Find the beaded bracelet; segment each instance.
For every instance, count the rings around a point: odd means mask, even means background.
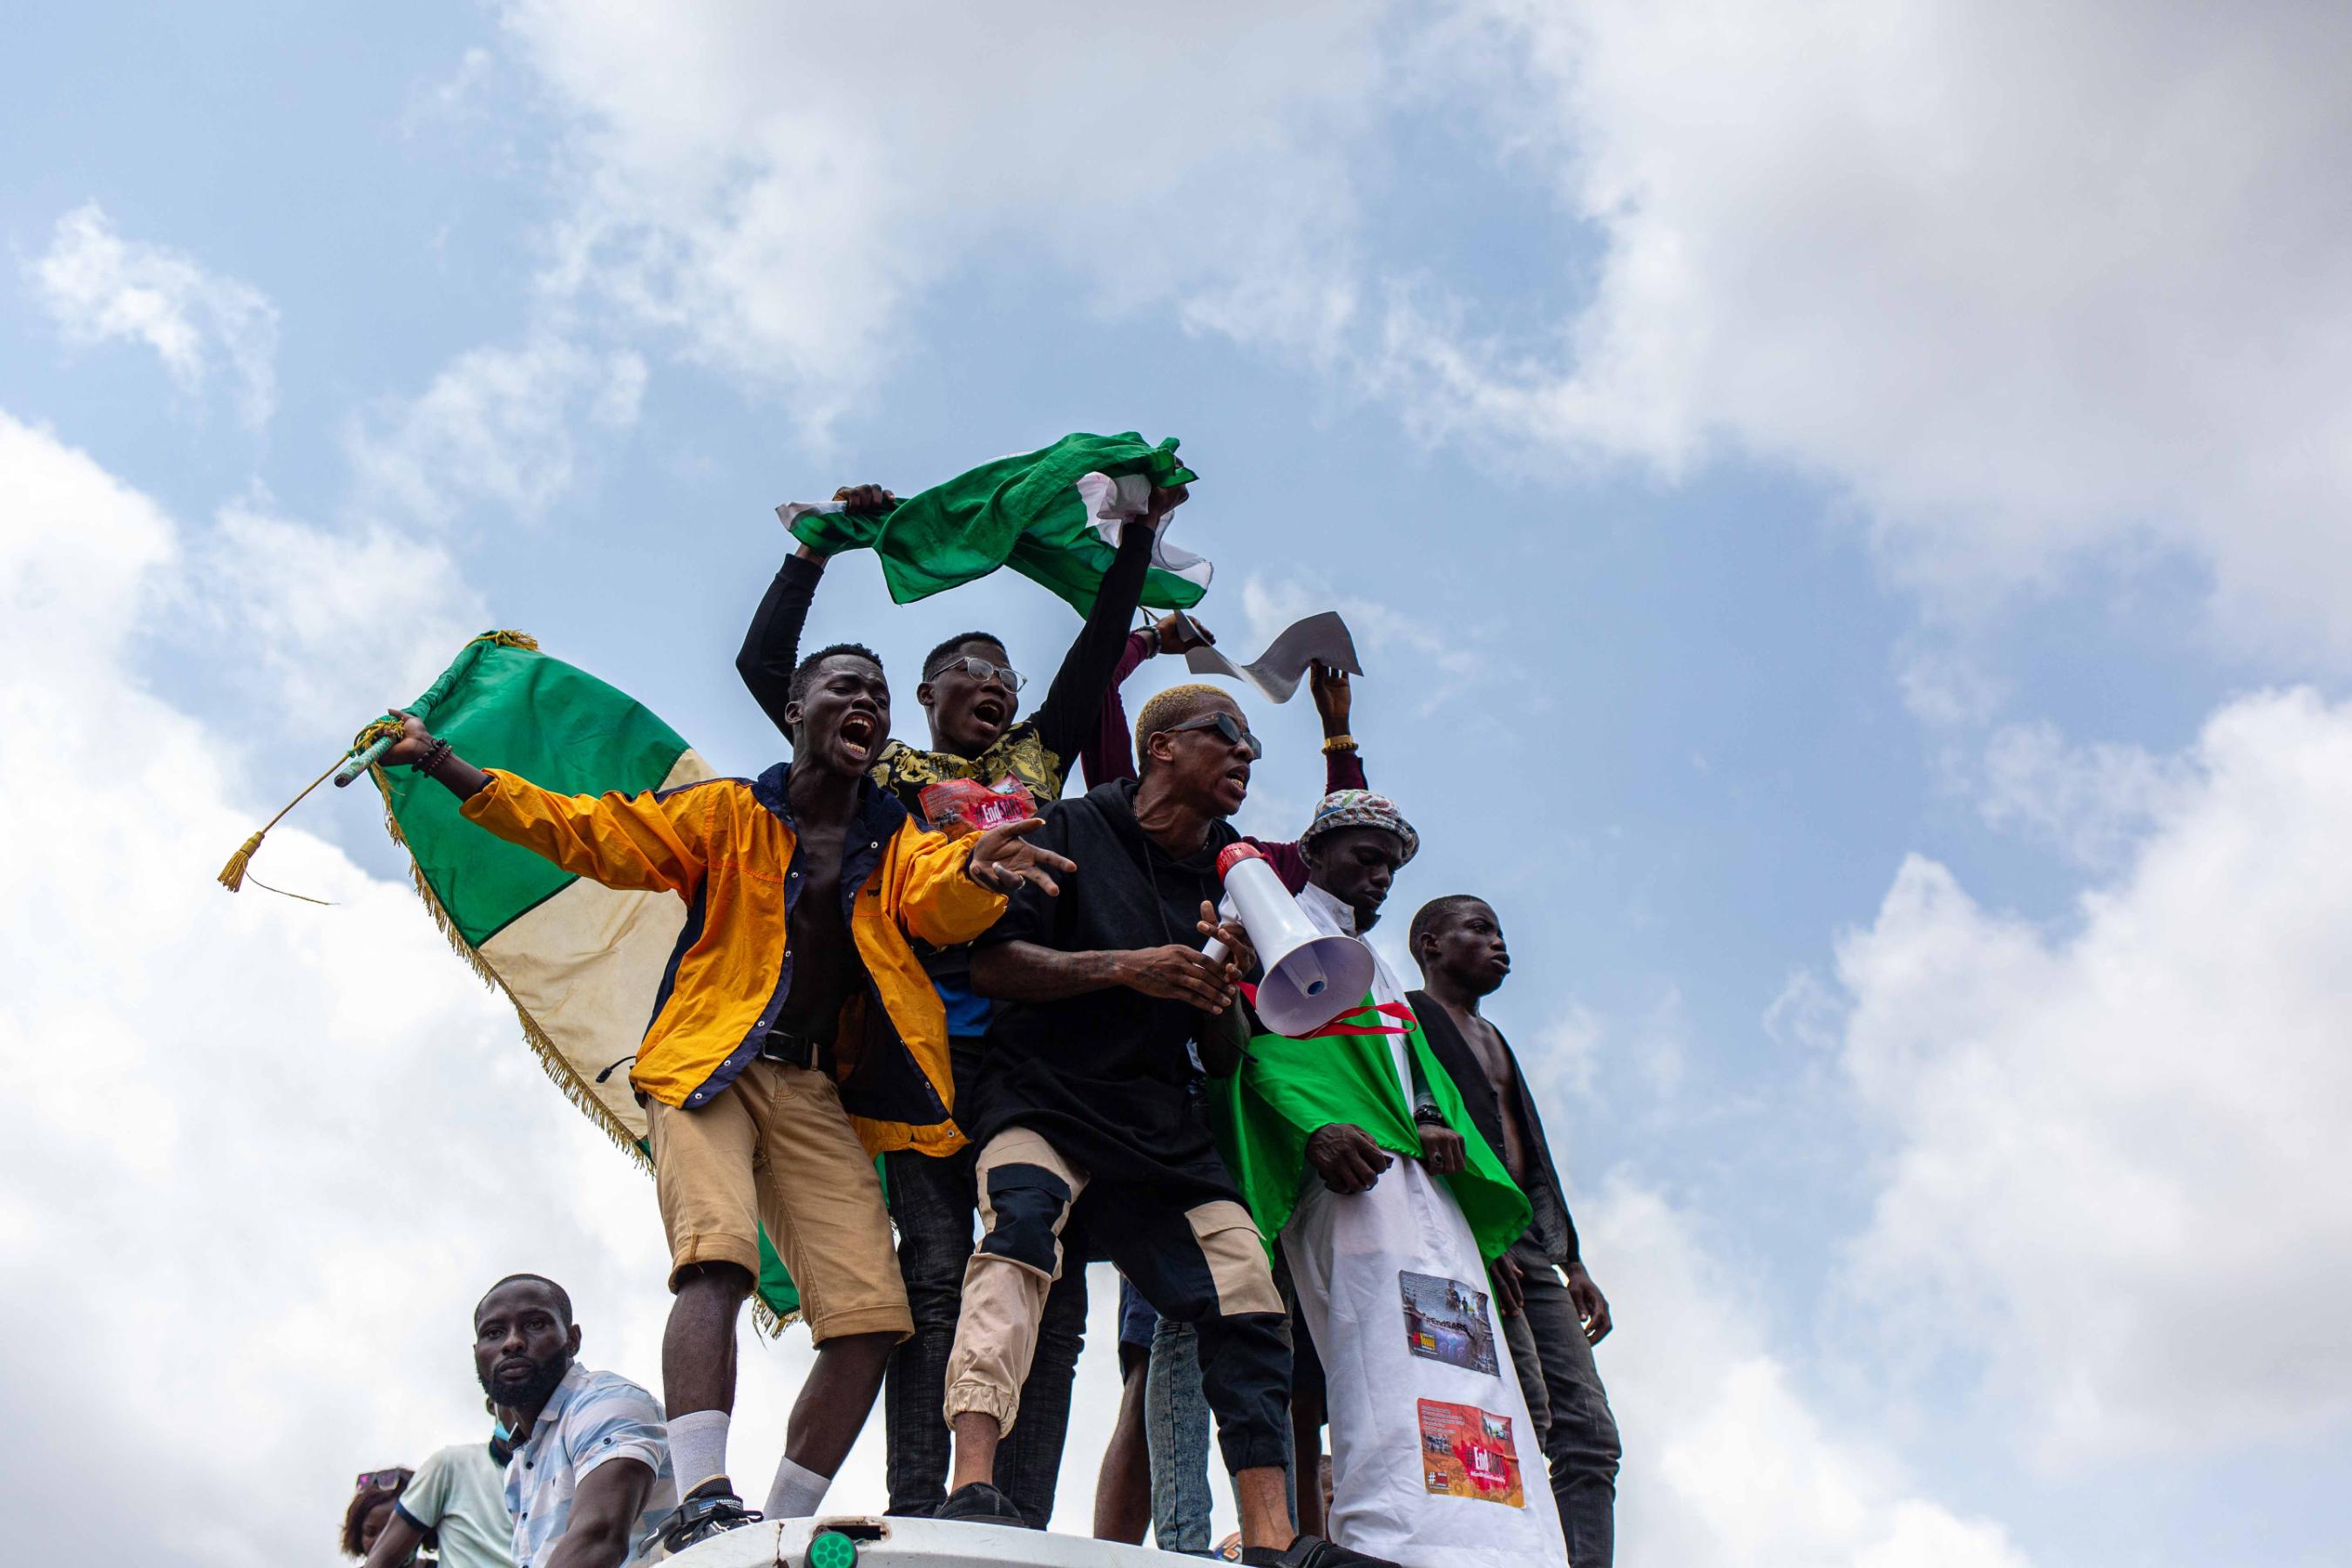
[[[453,743],[446,739],[440,739],[411,764],[413,772],[420,775],[431,775],[438,766],[448,759],[453,750]]]
[[[1325,738],[1321,745],[1321,750],[1326,755],[1341,751],[1352,751],[1358,749],[1358,743],[1351,734],[1342,733]]]

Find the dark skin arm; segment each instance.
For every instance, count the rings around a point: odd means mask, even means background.
[[[1573,1261],[1564,1267],[1571,1304],[1577,1309],[1588,1343],[1597,1344],[1613,1327],[1607,1302],[1580,1261]],[[1490,1268],[1490,1277],[1495,1284],[1497,1306],[1505,1316],[1517,1316],[1524,1307],[1524,1270],[1507,1255],[1496,1259]]]
[[[1495,1287],[1497,1308],[1504,1316],[1517,1316],[1524,1308],[1523,1272],[1518,1264],[1507,1254],[1496,1258],[1490,1268],[1490,1278]]]
[[[1330,1191],[1347,1195],[1368,1191],[1392,1163],[1392,1157],[1357,1125],[1331,1122],[1309,1135],[1305,1147],[1305,1157]]]
[[[1149,567],[1154,532],[1161,518],[1187,497],[1185,487],[1152,490],[1144,522],[1124,530],[1112,566],[1106,572],[1094,605],[1079,635],[1068,649],[1034,718],[1041,742],[1059,758],[1075,759],[1099,730],[1104,699],[1108,694]]]
[[[1588,1343],[1598,1344],[1611,1331],[1612,1324],[1607,1301],[1580,1259],[1567,1264],[1564,1270],[1570,1300],[1581,1321]]]
[[[1423,1147],[1422,1163],[1433,1175],[1447,1175],[1459,1173],[1466,1167],[1466,1144],[1462,1136],[1444,1122],[1426,1080],[1419,1057],[1408,1056],[1412,1079],[1415,1129]]]
[[[1325,740],[1349,733],[1352,691],[1348,673],[1336,668],[1318,665],[1310,669],[1310,694],[1318,710]],[[1368,787],[1360,748],[1336,750],[1326,754],[1327,791]]]
[[[1459,1133],[1441,1123],[1421,1121],[1415,1126],[1423,1146],[1422,1162],[1425,1169],[1436,1176],[1458,1173],[1466,1168],[1466,1143]]]
[[[422,1544],[425,1533],[395,1507],[392,1511],[361,1568],[401,1568],[411,1561],[418,1546]]]
[[[655,1479],[652,1468],[638,1459],[614,1458],[598,1467],[578,1484],[565,1531],[543,1561],[543,1568],[618,1568],[629,1552],[632,1533]]]
[[[965,870],[971,879],[992,891],[1006,894],[1016,893],[1024,883],[1035,886],[1049,896],[1058,896],[1059,886],[1048,871],[1074,873],[1077,868],[1070,858],[1022,841],[1044,827],[1043,818],[1034,817],[1001,825],[980,835],[974,842]]]
[[[1210,1015],[1222,1012],[1234,1002],[1238,985],[1256,959],[1239,926],[1218,924],[1213,905],[1202,902],[1200,930],[1226,942],[1230,951],[1223,963],[1208,959],[1201,951],[1179,944],[1136,950],[1064,952],[1017,940],[979,948],[971,954],[971,981],[978,994],[1003,1000],[1053,1001],[1115,987],[1125,987],[1156,998],[1184,1001]]]
[[[429,751],[436,743],[419,718],[404,710],[393,710],[392,716],[404,721],[402,734],[380,759],[381,765],[388,766],[410,763]],[[489,784],[489,774],[467,763],[451,752],[434,769],[432,776],[461,799],[467,799]]]
[[[799,544],[793,557],[807,564],[779,571],[755,612],[736,661],[739,676],[776,728],[790,740],[790,731],[783,715],[789,701],[789,682],[817,577],[829,558],[808,544]],[[877,511],[896,504],[898,498],[877,484],[838,489],[833,499],[853,512]]]

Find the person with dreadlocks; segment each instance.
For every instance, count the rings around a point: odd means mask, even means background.
[[[737,1318],[760,1272],[762,1226],[797,1284],[817,1354],[795,1405],[766,1511],[794,1518],[813,1514],[872,1408],[890,1351],[912,1331],[904,1286],[889,1258],[889,1223],[869,1152],[851,1121],[934,1125],[949,1120],[944,1011],[910,944],[968,942],[998,919],[1013,889],[1075,868],[1026,842],[1034,817],[958,839],[927,829],[866,773],[889,730],[889,689],[877,655],[846,643],[813,652],[794,670],[785,713],[794,756],[753,780],[718,778],[635,795],[568,796],[463,762],[409,713],[383,763],[407,763],[458,796],[464,819],[607,887],[674,892],[689,909],[630,1078],[645,1100],[674,1299],[662,1358],[669,1442],[684,1496],[665,1542],[674,1551],[756,1518],[735,1494],[725,1455],[735,1384]]]
[[[1057,799],[1082,749],[1092,744],[1143,584],[1155,532],[1188,492],[1180,487],[1151,491],[1145,525],[1127,528],[1089,615],[1034,714],[1020,717],[1020,697],[1027,683],[996,635],[976,630],[947,638],[925,655],[917,697],[929,726],[929,749],[886,738],[868,772],[919,818],[924,789],[948,780],[1016,781],[1040,804]],[[950,1124],[895,1130],[882,1138],[888,1204],[898,1232],[898,1260],[915,1331],[891,1355],[884,1401],[888,1511],[926,1516],[944,1500],[950,1453],[939,1417],[976,1209],[973,1149]],[[1083,1342],[1087,1303],[1083,1271],[1074,1270],[1055,1290],[1043,1325],[1037,1363],[1025,1393],[1032,1419],[1001,1454],[999,1479],[1030,1527],[1044,1530],[1052,1512],[1075,1366]],[[804,543],[784,561],[755,613],[736,663],[740,676],[769,718],[783,729],[800,638],[828,557]],[[971,1086],[992,1009],[971,987],[967,949],[925,948],[921,958],[946,1010],[953,1108]],[[853,514],[877,510],[897,500],[884,487],[865,484],[838,490],[834,498]]]

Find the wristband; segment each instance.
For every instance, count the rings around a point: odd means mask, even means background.
[[[440,764],[447,760],[453,750],[453,743],[446,739],[440,739],[411,764],[414,773],[422,776],[431,776]]]
[[[1328,755],[1338,752],[1358,750],[1358,744],[1352,734],[1343,733],[1328,737],[1321,742],[1321,752]]]
[[[1434,1105],[1424,1104],[1415,1106],[1413,1111],[1413,1121],[1418,1125],[1443,1127],[1448,1125],[1444,1113]]]

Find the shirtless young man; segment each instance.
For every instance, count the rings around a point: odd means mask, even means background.
[[[1427,985],[1408,997],[1433,1053],[1451,1075],[1476,1124],[1534,1206],[1531,1227],[1495,1265],[1492,1273],[1507,1336],[1548,1465],[1570,1561],[1578,1568],[1608,1568],[1613,1552],[1613,1501],[1621,1441],[1591,1349],[1611,1328],[1608,1304],[1587,1273],[1539,1116],[1509,1043],[1481,1014],[1480,1004],[1507,979],[1511,963],[1499,920],[1489,904],[1475,897],[1454,894],[1424,904],[1410,923],[1409,946]]]

